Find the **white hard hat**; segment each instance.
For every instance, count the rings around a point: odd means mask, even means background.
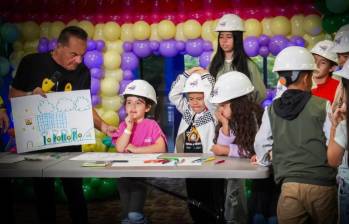
[[[334,45],[332,49],[331,48],[332,52],[337,53],[344,53],[349,52],[349,30],[347,30],[342,32],[337,35],[336,36],[334,40]]]
[[[216,27],[215,31],[219,32],[224,31],[245,31],[244,26],[242,19],[238,16],[234,14],[225,14],[220,18]]]
[[[340,36],[343,35],[344,32],[349,31],[349,24],[345,24],[347,25],[343,25],[341,28],[340,26],[340,29],[336,32],[335,39]]]
[[[335,43],[329,40],[324,40],[319,42],[311,49],[310,53],[316,54],[325,58],[337,64],[338,64],[338,59],[337,54],[332,51],[331,49],[333,48],[334,44]]]
[[[349,58],[344,64],[341,70],[340,70],[333,72],[333,75],[337,75],[338,76],[349,80]]]
[[[235,71],[231,71],[221,75],[215,84],[213,92],[213,95],[210,101],[212,103],[218,104],[219,103],[225,102],[231,99],[237,98],[241,96],[246,95],[254,91],[254,87],[248,77],[244,74],[240,72]]]
[[[151,100],[155,103],[157,103],[156,94],[155,90],[147,81],[143,80],[134,80],[126,86],[125,90],[122,95],[132,95],[144,97]]]
[[[296,71],[313,70],[317,70],[317,67],[315,63],[314,58],[310,52],[305,48],[297,46],[291,46],[282,50],[276,57],[273,69],[273,72],[284,71]]]
[[[186,81],[184,87],[182,91],[183,93],[198,92],[205,92],[206,88],[205,87],[202,80],[202,76],[200,74],[194,73],[189,76],[189,77]]]

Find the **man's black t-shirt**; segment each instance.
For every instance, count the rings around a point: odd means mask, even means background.
[[[72,87],[72,90],[77,90],[90,89],[90,81],[91,83],[90,73],[88,69],[85,65],[81,64],[78,66],[76,70],[70,71],[65,69],[54,61],[50,53],[36,53],[25,56],[20,63],[17,70],[16,75],[13,81],[12,86],[13,88],[27,92],[33,91],[37,87],[42,87],[43,80],[46,78],[52,79],[54,73],[59,72],[61,73],[61,76],[55,81],[55,85],[52,89],[52,91],[64,91],[66,84],[70,83]],[[58,148],[52,149],[55,151],[81,151],[81,146],[69,146],[67,147]]]
[[[31,54],[24,57],[18,67],[17,72],[12,85],[16,89],[21,90],[27,92],[33,91],[37,87],[42,87],[42,83],[45,78],[51,78],[55,72],[59,72],[62,74],[55,86],[52,89],[52,91],[63,91],[67,83],[71,83],[73,91],[74,90],[90,89],[90,73],[88,69],[85,65],[81,64],[78,66],[76,70],[70,71],[65,69],[54,61],[50,53],[38,53],[34,54]]]

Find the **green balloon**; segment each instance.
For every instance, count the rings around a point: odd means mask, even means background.
[[[324,15],[331,13],[327,8],[326,4],[326,0],[317,0],[314,4],[315,8]]]
[[[323,18],[322,22],[322,26],[325,31],[330,34],[331,34],[337,31],[342,25],[342,17],[339,15],[327,15]]]
[[[64,192],[64,189],[63,189],[61,180],[58,177],[55,181],[54,186],[55,184],[55,193],[56,197],[58,200],[58,201],[62,202],[66,202],[67,200],[66,196]]]
[[[20,35],[19,29],[16,26],[16,25],[8,23],[5,23],[1,28],[1,35],[5,41],[5,42],[10,43],[12,43],[19,39]]]
[[[8,60],[9,59],[3,58],[5,57],[0,57],[0,76],[4,76],[8,74],[10,70],[10,64]]]
[[[99,188],[102,183],[102,180],[100,178],[96,178],[94,177],[90,179],[90,181],[89,186],[95,189]]]
[[[83,180],[83,184],[85,184],[89,185],[90,181],[91,183],[91,178],[84,178]]]
[[[115,196],[117,188],[116,180],[114,179],[104,179],[98,189],[97,194],[97,195],[99,199],[104,199],[113,196]]]
[[[85,199],[88,201],[92,201],[95,197],[95,193],[92,188],[88,185],[83,185],[83,190]]]
[[[326,0],[326,5],[329,11],[336,14],[342,13],[349,9],[349,1],[347,0]]]

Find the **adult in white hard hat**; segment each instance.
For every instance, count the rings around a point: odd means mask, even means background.
[[[316,85],[312,90],[312,94],[319,97],[329,100],[332,103],[334,100],[334,98],[339,81],[336,79],[332,78],[332,72],[335,71],[338,62],[337,53],[332,52],[331,48],[335,45],[332,41],[324,40],[319,42],[309,51],[313,54],[318,70],[313,72],[313,80]]]
[[[216,27],[215,31],[218,32],[218,36],[217,51],[213,57],[209,67],[209,71],[211,75],[217,79],[223,74],[232,71],[237,71],[241,72],[247,76],[255,87],[255,101],[260,102],[265,98],[266,92],[265,86],[263,82],[261,73],[256,65],[246,54],[244,50],[243,43],[243,32],[245,31],[244,26],[243,20],[237,15],[233,14],[226,14],[220,18]]]
[[[266,108],[262,118],[262,123],[255,139],[254,147],[256,154],[257,162],[262,165],[273,165],[274,177],[276,183],[281,185],[281,191],[277,205],[277,218],[279,223],[301,223],[305,220],[314,220],[314,223],[336,223],[337,217],[336,170],[328,166],[326,154],[327,149],[326,142],[329,138],[327,128],[331,122],[328,114],[330,106],[328,101],[311,94],[312,78],[313,71],[317,69],[313,56],[306,48],[291,46],[282,50],[276,57],[273,71],[278,73],[283,79],[287,89],[279,98],[275,99],[271,105]],[[312,196],[305,199],[302,195],[309,195],[310,191]],[[313,202],[320,202],[321,206]]]
[[[152,101],[152,102],[156,104],[157,102],[155,89],[146,81],[144,80],[134,80],[127,85],[124,92],[123,93],[124,97],[126,95],[131,95],[143,97]]]

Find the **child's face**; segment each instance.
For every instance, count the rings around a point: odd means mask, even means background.
[[[232,32],[220,32],[219,37],[219,44],[221,48],[222,48],[225,53],[231,52],[233,51],[234,43],[233,36]]]
[[[327,76],[332,72],[334,71],[334,66],[332,66],[331,62],[327,59],[319,55],[314,54],[315,63],[316,63],[318,69],[319,69],[318,71],[314,71],[313,76],[313,78],[318,79],[323,78]]]
[[[338,64],[341,68],[343,66],[345,62],[349,59],[349,52],[344,52],[346,53],[337,53],[338,59]]]
[[[227,119],[230,119],[232,115],[232,111],[231,109],[230,102],[222,102],[224,103],[220,103],[218,106],[218,109],[222,116]]]
[[[125,105],[126,111],[126,112],[132,119],[136,121],[144,118],[145,117],[145,113],[149,111],[150,110],[150,106],[146,105],[146,102],[141,98],[133,96],[128,96],[130,97],[127,97]]]
[[[191,108],[195,113],[199,113],[205,110],[206,108],[204,100],[204,93],[188,93],[188,99],[189,105]]]

